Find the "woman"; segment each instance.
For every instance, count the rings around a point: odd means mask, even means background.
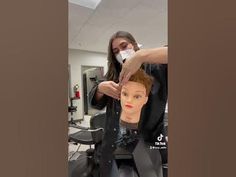
[[[108,71],[106,75],[107,81],[104,81],[95,86],[90,93],[90,102],[93,107],[99,109],[106,107],[106,122],[104,138],[101,149],[100,170],[100,177],[113,177],[112,168],[114,161],[113,153],[116,148],[115,143],[117,139],[119,131],[119,122],[121,110],[120,97],[121,85],[127,82],[132,74],[134,74],[140,67],[145,70],[146,73],[153,77],[153,86],[148,98],[148,101],[142,110],[142,111],[138,127],[141,135],[146,143],[154,144],[160,134],[163,134],[164,126],[164,122],[163,122],[167,97],[167,47],[164,47],[152,49],[142,49],[140,50],[134,38],[130,33],[123,31],[118,31],[110,38],[108,49]]]

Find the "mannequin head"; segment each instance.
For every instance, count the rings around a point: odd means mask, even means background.
[[[121,108],[122,106],[121,120],[128,123],[138,123],[140,118],[140,114],[143,106],[147,103],[148,99],[148,96],[150,92],[152,84],[152,78],[148,75],[141,69],[139,69],[135,74],[131,76],[128,82],[122,86],[121,93]]]

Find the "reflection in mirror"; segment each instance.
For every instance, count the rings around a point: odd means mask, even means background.
[[[89,93],[93,87],[99,83],[100,82],[104,80],[105,80],[104,75],[104,68],[102,67],[84,66],[82,66],[83,86],[83,93],[84,103],[83,101],[84,109],[84,115],[94,115],[99,112],[100,112],[99,110],[92,108],[90,104],[89,103]]]

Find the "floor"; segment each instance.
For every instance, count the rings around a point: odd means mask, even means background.
[[[76,145],[70,142],[68,144],[68,160],[73,160],[77,158],[80,154],[79,151],[84,151],[88,149],[90,147],[87,145]],[[84,119],[81,123],[80,125],[78,122],[78,125],[85,127],[89,127],[90,116],[85,115],[84,118]],[[69,127],[69,134],[75,133],[75,132],[79,131],[78,129],[71,127]]]

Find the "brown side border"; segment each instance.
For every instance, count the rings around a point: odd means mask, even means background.
[[[236,121],[235,117],[236,81],[235,39],[236,23],[236,17],[235,12],[236,2],[228,0],[224,1],[214,1],[206,0],[202,1],[190,0],[186,1],[180,0],[177,1],[169,0],[169,7],[168,11],[169,15],[169,36],[169,110],[169,177],[210,177],[235,176],[235,151],[236,147],[235,138],[235,129]]]
[[[68,34],[68,14],[67,1],[49,0],[32,1],[24,0],[22,1],[1,1],[0,6],[1,35],[0,46],[0,83],[1,87],[0,92],[0,138],[1,142],[0,155],[1,168],[0,166],[0,177],[67,177],[67,89],[68,42],[67,38]]]

